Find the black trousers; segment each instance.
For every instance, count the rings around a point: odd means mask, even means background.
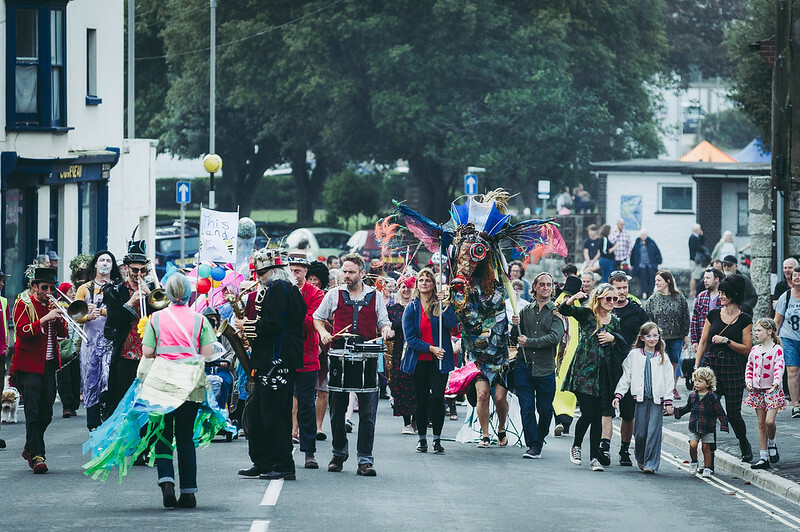
[[[17,372],[16,378],[17,384],[24,399],[24,409],[26,421],[26,442],[24,448],[32,457],[37,456],[45,457],[44,433],[52,420],[53,406],[56,394],[56,378],[57,360],[46,361],[44,374]]]
[[[262,472],[274,471],[288,473],[295,473],[295,466],[292,454],[292,414],[295,371],[290,371],[285,376],[287,383],[275,390],[264,385],[257,377],[248,411],[248,435],[249,455],[254,465]]]
[[[441,436],[445,417],[444,396],[448,374],[440,373],[437,361],[418,361],[413,376],[417,401],[416,412],[416,419],[418,434],[424,437],[427,432],[428,421],[430,419],[434,436]]]
[[[575,424],[574,446],[581,447],[586,432],[590,425],[590,458],[599,458],[599,448],[602,431],[602,401],[600,397],[593,396],[581,393],[576,393],[577,401],[581,412],[581,416]]]
[[[81,380],[80,375],[80,361],[76,359],[72,359],[66,363],[57,373],[57,383],[58,393],[61,400],[63,410],[77,410],[80,405]]]
[[[107,395],[108,399],[106,404],[107,410],[106,417],[110,417],[132,384],[136,377],[139,361],[130,359],[123,358],[116,354],[112,359],[110,368],[109,379],[109,386]]]

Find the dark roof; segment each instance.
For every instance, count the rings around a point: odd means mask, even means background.
[[[595,172],[612,171],[657,173],[677,173],[695,175],[706,177],[744,176],[757,175],[770,175],[771,165],[767,163],[720,163],[647,159],[630,159],[632,160],[590,162],[590,170]]]

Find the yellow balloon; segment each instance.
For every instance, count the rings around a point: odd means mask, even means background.
[[[221,170],[222,166],[222,160],[220,156],[216,154],[207,154],[203,159],[203,165],[205,170],[210,173],[217,173]]]
[[[212,289],[213,288],[217,288],[221,286],[222,282],[223,281],[216,281],[212,279],[211,282]]]

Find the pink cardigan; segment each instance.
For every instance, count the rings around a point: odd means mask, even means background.
[[[781,346],[775,344],[771,349],[762,354],[760,346],[754,346],[749,355],[746,367],[745,376],[745,382],[754,388],[759,389],[768,389],[772,386],[773,382],[778,382],[780,388],[782,382],[784,370],[784,358]]]

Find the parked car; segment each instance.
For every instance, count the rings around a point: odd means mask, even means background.
[[[155,244],[155,270],[158,277],[162,277],[166,272],[166,263],[170,261],[177,266],[181,266],[193,264],[195,255],[199,250],[199,232],[195,227],[187,225],[184,232],[184,254],[182,258],[180,255],[180,242],[181,232],[179,226],[171,225],[156,227]]]
[[[321,227],[313,227],[309,228],[302,228],[292,231],[286,239],[286,247],[290,249],[296,249],[299,243],[304,240],[308,241],[309,245],[308,251],[314,257],[321,257],[324,259],[331,255],[341,256],[350,250],[347,244],[352,235],[348,232],[343,230],[333,228]]]

